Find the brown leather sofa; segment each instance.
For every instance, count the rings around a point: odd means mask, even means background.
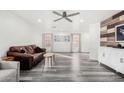
[[[12,56],[16,59],[13,60],[18,61],[20,61],[20,69],[23,70],[29,70],[30,69],[37,64],[42,61],[44,61],[44,59],[43,55],[45,54],[46,50],[47,49],[37,47],[36,45],[28,45],[26,46],[14,46],[10,47],[8,53],[7,51],[7,56]]]

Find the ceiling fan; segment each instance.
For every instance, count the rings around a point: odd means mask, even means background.
[[[69,18],[67,17],[70,17],[75,16],[81,14],[79,12],[70,14],[66,14],[68,13],[65,11],[61,14],[61,13],[54,11],[53,12],[53,13],[61,17],[55,20],[54,21],[54,22],[58,21],[62,19],[66,19],[67,21],[71,22],[73,21]]]

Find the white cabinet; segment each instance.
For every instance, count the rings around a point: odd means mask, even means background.
[[[120,59],[122,54],[121,50],[116,48],[114,50],[113,48],[111,49],[112,51],[111,55],[114,56],[109,58],[113,60],[109,62],[113,65],[113,69],[117,71],[118,72],[119,72],[120,64]],[[111,67],[111,66],[110,65],[110,67]]]
[[[106,49],[101,47],[99,48],[98,59],[100,63],[104,63],[104,49]]]
[[[120,56],[119,59],[118,65],[119,64],[117,68],[120,73],[124,74],[124,51],[122,51]]]
[[[99,52],[99,62],[104,64],[105,65],[106,65],[115,70],[118,72],[122,73],[123,75],[124,73],[124,49],[114,48],[104,47],[100,47]]]
[[[111,49],[105,48],[104,51],[104,57],[105,61],[104,59],[105,63],[104,61],[105,65],[111,66],[111,65],[110,61],[113,60],[109,58],[112,57],[111,53]]]
[[[111,52],[111,50],[105,47],[100,47],[99,54],[99,62],[104,64],[108,66],[112,65],[111,64],[110,61],[113,60],[109,58],[112,57]]]

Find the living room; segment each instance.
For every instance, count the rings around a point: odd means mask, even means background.
[[[76,93],[74,92],[83,93],[83,92],[90,93],[112,93],[123,92],[124,72],[124,58],[123,45],[124,35],[123,31],[124,27],[124,11],[124,0],[60,0],[1,0],[0,3],[0,67],[0,92],[3,93],[18,93],[16,92],[22,93],[27,92],[34,93],[38,93],[42,92],[49,93],[53,92],[56,93]]]
[[[0,10],[0,23],[1,25],[0,30],[2,34],[0,34],[0,40],[1,44],[0,49],[1,62],[4,64],[12,64],[13,66],[18,65],[16,68],[18,70],[17,75],[11,76],[10,74],[10,78],[4,79],[9,76],[2,77],[1,81],[7,82],[13,82],[17,81],[24,82],[77,82],[105,82],[110,82],[124,81],[123,75],[123,70],[121,69],[122,74],[114,72],[113,70],[121,71],[119,68],[116,69],[116,64],[115,66],[107,64],[104,61],[103,55],[110,54],[106,52],[107,48],[103,49],[100,34],[101,27],[101,23],[112,16],[120,14],[119,16],[123,22],[123,11],[119,10],[62,10]],[[21,51],[21,56],[17,53],[11,53]],[[102,65],[110,66],[109,70],[108,68]],[[15,76],[17,79],[10,79]],[[6,69],[8,65],[3,65]],[[123,64],[123,56],[121,60]],[[82,71],[87,71],[83,74]],[[35,52],[37,51],[37,54],[33,53]],[[111,75],[113,77],[111,80]],[[101,51],[101,50],[105,50],[106,51]],[[31,58],[35,58],[32,60]],[[12,62],[15,61],[15,65],[14,62]]]
[[[0,11],[1,17],[1,25],[2,25],[0,29],[2,31],[1,37],[0,35],[2,44],[0,47],[0,55],[2,56],[6,55],[6,52],[10,46],[19,45],[26,45],[35,44],[41,47],[43,46],[42,35],[44,33],[48,33],[55,34],[53,33],[66,34],[70,34],[77,33],[81,34],[81,38],[80,36],[81,41],[80,48],[80,52],[88,52],[99,49],[97,47],[96,45],[92,46],[92,49],[94,46],[94,49],[90,50],[91,49],[88,44],[91,44],[93,42],[95,45],[98,40],[96,42],[95,38],[96,40],[99,36],[99,32],[97,31],[95,32],[98,34],[94,34],[93,31],[91,33],[90,29],[98,30],[100,29],[98,25],[100,25],[98,22],[101,20],[103,20],[112,15],[119,12],[119,10],[114,11],[101,11],[99,10],[95,11],[89,10],[85,11],[67,11],[67,13],[73,13],[80,12],[80,14],[70,18],[74,20],[73,21],[72,23],[67,21],[63,19],[59,21],[55,22],[53,21],[58,18],[60,17],[52,13],[52,11],[44,11],[36,10],[32,11],[24,10],[26,11],[21,10],[15,11],[16,10],[11,11],[7,11]],[[95,37],[91,40],[88,40],[89,37]],[[90,59],[98,59],[94,57]],[[60,11],[61,14],[64,11]],[[104,13],[104,16],[100,16],[103,15]],[[71,48],[70,51],[71,53]],[[96,18],[97,17],[99,18]],[[94,19],[95,18],[97,19]],[[89,19],[91,20],[88,20]],[[90,35],[91,34],[93,35]],[[98,43],[97,44],[98,46]]]

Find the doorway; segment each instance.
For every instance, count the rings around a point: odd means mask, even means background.
[[[43,33],[42,36],[42,43],[43,47],[47,49],[47,52],[51,52],[52,50],[52,40],[53,34],[51,33]]]
[[[81,37],[80,33],[72,33],[72,39],[71,48],[72,46],[71,51],[74,52],[80,52],[80,47],[81,47],[80,43],[80,39]]]

